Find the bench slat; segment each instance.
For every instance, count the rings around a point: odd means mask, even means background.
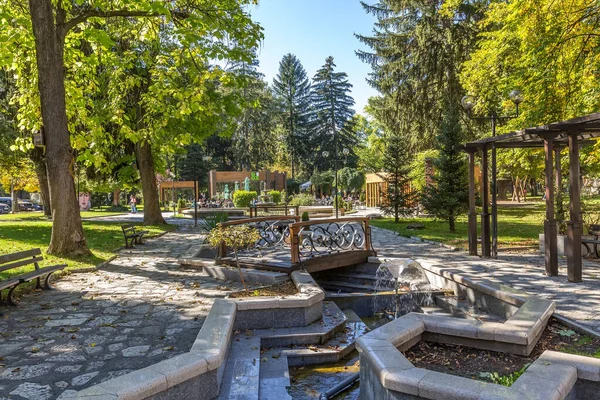
[[[40,255],[40,257],[36,257],[29,259],[22,260],[0,266],[0,272],[8,270],[30,264],[43,261],[43,259]]]
[[[19,279],[9,279],[0,282],[0,290],[3,290],[14,286],[21,282],[20,281]]]
[[[15,253],[8,254],[2,255],[0,257],[0,264],[2,264],[17,260],[28,257],[33,257],[39,255],[41,255],[41,250],[38,248],[34,249],[32,249]]]
[[[18,279],[22,281],[28,281],[45,275],[51,272],[59,270],[66,268],[67,264],[59,264],[61,265],[56,265],[42,268],[28,273],[17,276]]]

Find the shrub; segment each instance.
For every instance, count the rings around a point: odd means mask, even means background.
[[[298,193],[301,182],[299,180],[293,179],[289,178],[291,179],[287,179],[287,183],[286,184],[289,192],[292,193]]]
[[[121,205],[114,205],[106,209],[106,211],[111,212],[125,212],[129,211],[129,208],[125,206]]]
[[[359,199],[361,203],[362,202],[365,202],[366,200],[366,194],[365,192],[361,192],[360,195]]]
[[[186,200],[182,198],[179,198],[177,202],[177,208],[179,209],[183,209],[188,207],[188,204]]]
[[[198,221],[199,227],[205,231],[209,232],[218,227],[219,224],[228,221],[228,214],[224,212],[216,212],[218,213],[206,215],[204,219]]]
[[[291,201],[288,203],[293,206],[311,206],[313,205],[315,200],[314,199],[312,195],[308,194],[300,194],[292,196]]]
[[[304,222],[309,221],[309,213],[305,211],[305,212],[302,213],[301,217],[301,221]]]
[[[268,194],[273,202],[275,203],[279,203],[281,202],[282,194],[280,191],[274,190],[272,190],[268,192]]]
[[[237,190],[233,195],[233,200],[235,207],[241,208],[245,208],[250,206],[251,202],[257,197],[257,191],[253,191]]]

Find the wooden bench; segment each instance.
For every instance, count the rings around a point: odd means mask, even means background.
[[[13,293],[17,286],[23,283],[36,280],[36,289],[41,289],[48,290],[52,288],[49,281],[51,274],[57,271],[64,269],[67,265],[63,264],[40,268],[38,262],[43,260],[40,249],[34,249],[0,256],[0,272],[6,271],[28,265],[33,264],[35,268],[33,271],[14,276],[8,279],[0,281],[0,303],[3,302],[1,294],[1,290],[10,289],[4,301],[14,306],[18,303],[13,297]],[[45,276],[43,286],[40,279]]]
[[[137,231],[136,227],[133,224],[121,225],[125,240],[126,248],[131,248],[135,244],[144,244],[142,240],[145,234],[149,233],[149,231]]]
[[[595,257],[600,258],[600,254],[598,252],[598,246],[600,243],[600,239],[599,241],[597,237],[594,239],[581,238],[581,242],[584,247],[585,247],[586,251],[586,253],[581,256],[585,258],[594,253]],[[593,245],[593,252],[590,246],[590,245]]]

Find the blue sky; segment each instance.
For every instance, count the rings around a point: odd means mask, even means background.
[[[355,110],[361,113],[369,98],[378,93],[368,85],[365,79],[370,71],[370,66],[359,60],[354,51],[364,47],[352,34],[371,34],[375,18],[365,13],[358,0],[260,0],[259,5],[250,8],[253,19],[261,24],[264,29],[265,38],[259,51],[260,69],[265,75],[268,82],[272,82],[277,73],[280,59],[287,53],[295,54],[301,61],[309,77],[313,77],[317,69],[324,64],[326,56],[333,56],[339,72],[347,72],[350,83],[354,86],[351,92],[356,102]]]

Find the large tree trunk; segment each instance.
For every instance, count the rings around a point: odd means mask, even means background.
[[[40,189],[41,199],[44,210],[43,209],[44,215],[51,217],[52,215],[50,201],[50,195],[47,172],[46,163],[44,156],[44,150],[40,147],[35,147],[30,153],[30,158],[34,164],[36,173],[38,180]]]
[[[52,233],[48,253],[60,255],[74,255],[89,254],[82,226],[76,194],[72,168],[74,162],[70,139],[66,109],[64,77],[64,37],[66,33],[63,28],[57,28],[54,24],[54,15],[51,0],[29,0],[29,5],[35,42],[38,73],[38,85],[40,94],[42,119],[45,136],[47,165],[53,221]],[[57,23],[64,18],[64,12],[56,12]]]
[[[11,199],[12,207],[11,205],[12,211],[13,213],[17,213],[20,212],[20,208],[18,202],[17,190],[15,189],[14,178],[11,178],[11,184],[10,188],[11,194]]]
[[[114,190],[113,195],[113,203],[112,201],[113,206],[119,206],[120,194],[121,192],[119,188],[118,188]]]
[[[507,197],[507,190],[510,183],[510,181],[508,180],[498,180],[497,183],[498,190],[497,193],[497,200],[502,201],[504,201],[508,200]]]
[[[151,147],[150,143],[135,143],[135,150],[137,163],[141,178],[144,206],[144,225],[153,225],[166,224],[161,212],[159,201],[155,170]]]

